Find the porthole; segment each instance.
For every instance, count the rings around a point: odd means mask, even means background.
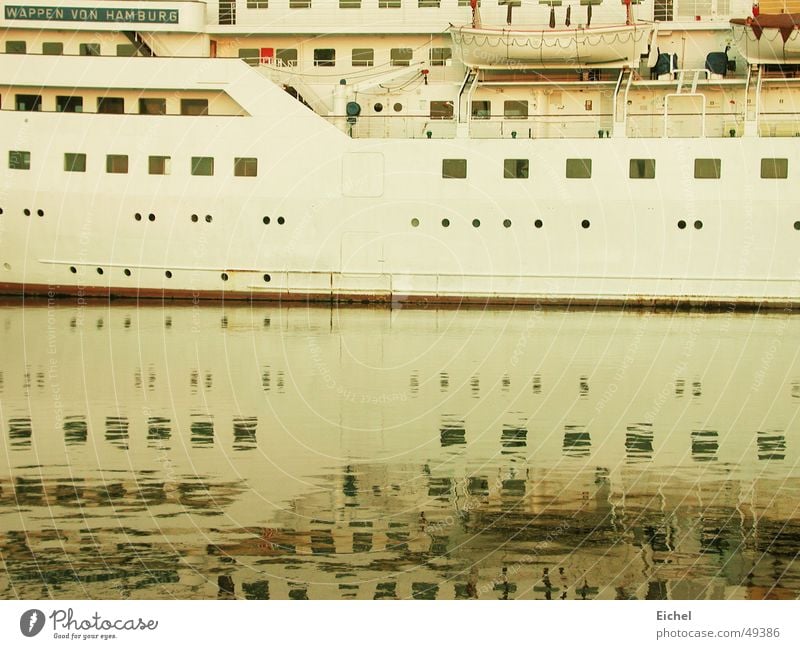
[[[285,218],[281,216],[279,218],[278,216],[277,222],[279,225],[283,225],[285,222]]]
[[[71,265],[69,269],[72,274],[76,274],[77,272],[77,271],[76,267],[72,266]]]
[[[168,329],[172,327],[172,318],[171,316],[167,316],[165,320],[165,328],[167,328]]]
[[[677,227],[682,230],[686,228],[687,224],[686,221],[682,220],[679,220],[677,224]]]
[[[3,208],[0,208],[0,214],[1,216],[4,212],[3,213]]]
[[[374,104],[373,108],[374,112],[378,113],[382,112],[383,108],[383,104],[379,102]]]
[[[129,277],[131,276],[131,272],[130,269],[125,268],[123,272],[125,276]]]
[[[446,228],[450,226],[450,220],[446,218],[445,218],[441,220],[441,225]]]
[[[96,270],[97,274],[102,275],[104,274],[104,270],[100,267],[99,266]]]
[[[270,274],[264,274],[263,277],[264,282],[268,283],[271,281],[271,277]]]
[[[503,222],[503,226],[506,228],[510,228],[512,224],[511,220],[507,219],[506,218]]]
[[[696,220],[694,223],[694,228],[698,230],[699,230],[703,228],[703,222],[699,220]]]
[[[198,222],[199,218],[197,214],[192,214],[190,218],[191,220],[191,222],[196,223]]]
[[[6,261],[3,265],[4,270],[9,271],[11,270],[11,265],[8,263]]]
[[[269,225],[271,220],[269,216],[264,216],[262,220],[265,225]]]
[[[165,271],[165,276],[167,279],[171,279],[173,275],[174,274],[170,271],[169,270]]]
[[[40,217],[43,217],[44,215],[44,211],[42,209],[38,209],[37,211],[37,215]]]
[[[543,226],[543,221],[540,219],[536,219],[534,222],[534,226],[538,229],[542,228]]]
[[[224,281],[228,281],[229,277],[227,273],[223,272],[222,274],[221,272],[221,279]]]
[[[139,213],[135,213],[134,217],[136,221],[141,221],[142,219],[142,215]]]
[[[394,112],[401,112],[403,108],[403,104],[398,102],[393,105]]]
[[[586,219],[585,219],[581,221],[581,225],[583,229],[588,229],[590,226],[590,221]]]
[[[411,223],[412,227],[418,227],[420,224],[420,222],[418,218],[412,218]]]
[[[31,213],[30,209],[26,208],[23,211],[25,216],[30,216],[31,214]]]
[[[213,219],[213,217],[212,216],[207,214],[205,217],[205,221],[208,223],[211,223]]]
[[[794,229],[796,230],[800,230],[800,221],[795,221],[794,224]]]
[[[480,227],[480,220],[478,219],[473,219],[472,223],[473,227],[477,228]]]
[[[148,216],[148,220],[151,222],[154,222],[156,218],[154,214],[152,213],[151,212]]]

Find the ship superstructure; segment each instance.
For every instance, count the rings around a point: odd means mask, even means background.
[[[615,3],[611,1],[475,2],[459,0],[249,0],[242,2],[33,1],[3,4],[0,68],[0,116],[5,147],[0,187],[0,289],[14,293],[287,299],[536,302],[731,302],[790,306],[800,297],[795,239],[800,237],[797,149],[800,57],[792,3],[719,1]]]

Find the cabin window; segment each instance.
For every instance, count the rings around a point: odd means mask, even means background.
[[[447,178],[464,179],[467,175],[467,163],[466,159],[442,159],[442,178]]]
[[[506,100],[504,103],[504,117],[512,119],[524,119],[528,117],[528,100]]]
[[[42,46],[42,54],[47,55],[63,55],[63,43],[57,42],[44,42]]]
[[[788,159],[782,158],[765,158],[761,160],[761,178],[768,179],[788,179]]]
[[[170,156],[149,156],[148,161],[148,173],[151,175],[169,175],[170,171]]]
[[[448,60],[452,59],[452,49],[448,47],[435,47],[430,49],[430,61],[432,66],[446,66]]]
[[[378,0],[378,8],[401,8],[401,0]]]
[[[504,159],[504,178],[511,179],[517,178],[522,179],[527,179],[529,176],[529,159]]]
[[[390,64],[394,66],[409,66],[412,58],[412,48],[392,48],[390,51]]]
[[[120,97],[100,97],[97,101],[97,113],[108,114],[124,114],[124,98]]]
[[[204,115],[208,115],[208,99],[203,99],[200,98],[196,99],[181,99],[180,106],[181,104],[181,115],[199,116]]]
[[[249,9],[268,9],[269,5],[268,0],[247,0],[246,7]]]
[[[587,179],[591,178],[592,172],[592,159],[566,159],[566,178],[579,179]]]
[[[9,54],[24,54],[27,52],[26,41],[7,41],[5,51]]]
[[[695,159],[694,168],[694,177],[697,179],[719,179],[721,176],[721,159]]]
[[[260,61],[260,50],[257,48],[240,48],[238,52],[238,57],[243,60],[247,63],[252,66],[258,66]]]
[[[128,174],[128,156],[120,154],[110,154],[106,156],[106,173]]]
[[[693,19],[697,16],[710,16],[712,13],[712,0],[681,0],[675,4],[677,5],[677,11],[674,12],[677,18],[685,17]],[[718,7],[717,9],[718,13],[722,13]]]
[[[236,24],[236,2],[233,0],[220,0],[218,8],[218,21],[220,25],[231,25]]]
[[[453,101],[430,101],[430,119],[452,119],[454,114]]]
[[[191,157],[191,175],[196,176],[214,176],[214,157]]]
[[[9,151],[9,159],[8,163],[9,169],[22,170],[30,170],[30,152],[26,151]]]
[[[440,0],[418,0],[418,7],[422,8],[426,7],[439,8],[440,6]]]
[[[304,8],[311,8],[311,0],[289,0],[289,7],[293,9]]]
[[[654,179],[656,162],[654,159],[630,159],[629,164],[629,178],[634,179]]]
[[[471,115],[473,119],[489,119],[491,112],[491,102],[487,100],[473,100],[471,103]]]
[[[339,8],[350,8],[361,9],[361,0],[339,0]]]
[[[665,21],[669,22],[673,21],[673,0],[654,0],[654,21]]]
[[[285,66],[296,66],[298,62],[298,50],[293,48],[285,49],[277,48],[275,51],[275,57],[276,61]]]
[[[234,158],[234,175],[238,177],[257,177],[257,158]]]
[[[517,7],[521,6],[521,0],[498,0],[498,5],[503,6],[510,6]]]
[[[139,98],[139,113],[145,115],[166,115],[166,99],[162,98]]]
[[[68,172],[86,172],[87,155],[83,153],[64,153],[64,170]]]
[[[131,43],[124,43],[116,45],[116,55],[120,57],[132,57],[136,56],[138,51],[136,46]]]
[[[82,56],[101,56],[101,47],[99,43],[81,43],[79,46],[79,54]]]
[[[42,99],[41,95],[29,94],[16,94],[15,101],[16,110],[21,111],[41,111],[42,107]]]
[[[354,48],[352,51],[352,66],[357,67],[368,67],[374,65],[374,50],[370,48]]]
[[[314,65],[320,67],[331,67],[335,66],[335,49],[329,48],[322,48],[318,49],[314,49]]]
[[[83,112],[83,98],[79,96],[56,96],[56,111],[61,112],[78,113]]]

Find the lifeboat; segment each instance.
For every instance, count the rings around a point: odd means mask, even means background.
[[[783,14],[763,14],[742,19],[730,19],[734,45],[749,64],[800,64],[800,13],[785,13]]]
[[[605,67],[637,66],[642,53],[647,52],[648,43],[654,28],[651,24],[632,24],[535,30],[507,29],[467,26],[455,26],[450,29],[456,55],[469,67],[506,69],[511,68]]]

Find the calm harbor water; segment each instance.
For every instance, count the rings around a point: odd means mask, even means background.
[[[544,310],[456,310],[288,308],[275,306],[85,305],[28,302],[0,307],[0,598],[103,598],[736,599],[797,598],[800,594],[800,472],[798,462],[800,390],[800,320],[789,314],[603,312]]]

